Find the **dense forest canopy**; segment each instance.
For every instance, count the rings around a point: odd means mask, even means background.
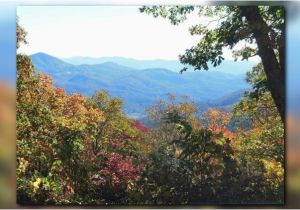
[[[28,55],[17,54],[17,200],[19,204],[46,204],[57,205],[61,204],[82,205],[161,205],[232,204],[284,204],[284,128],[277,104],[269,87],[269,80],[263,63],[256,66],[247,75],[247,81],[252,87],[233,108],[231,112],[215,109],[199,114],[199,109],[189,97],[183,96],[179,98],[169,93],[168,100],[158,102],[146,112],[153,126],[147,127],[140,122],[129,118],[122,112],[122,100],[110,97],[106,91],[99,90],[91,98],[78,94],[67,95],[64,89],[54,87],[51,77],[42,73],[37,73]],[[184,14],[193,8],[172,7],[167,11],[173,21],[182,20],[177,14]],[[204,9],[207,13],[228,12],[228,17],[235,18],[235,7],[208,8]],[[18,25],[17,46],[26,42],[24,30]],[[213,35],[221,44],[226,43],[221,33]],[[273,9],[266,10],[266,14],[273,14]],[[211,52],[211,58],[220,54]],[[212,40],[211,46],[215,46],[216,42]],[[157,7],[152,12],[161,11]],[[208,35],[213,32],[206,31]],[[235,130],[231,129],[233,123]],[[201,43],[198,47],[204,47]]]

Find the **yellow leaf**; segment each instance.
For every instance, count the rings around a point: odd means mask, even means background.
[[[42,180],[41,178],[37,178],[35,182],[32,183],[34,193],[35,191],[36,193],[36,191],[39,187]]]

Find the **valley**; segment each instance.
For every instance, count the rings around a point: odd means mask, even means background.
[[[68,63],[56,57],[43,53],[31,54],[31,58],[36,70],[49,74],[53,78],[55,87],[65,88],[68,94],[77,92],[87,96],[91,96],[98,90],[106,90],[111,96],[121,98],[124,102],[124,112],[129,116],[133,118],[140,119],[145,117],[145,110],[159,100],[166,100],[169,92],[177,97],[182,96],[189,96],[199,107],[202,112],[210,108],[224,108],[228,109],[242,97],[245,90],[249,89],[249,85],[245,82],[245,74],[237,74],[225,73],[232,71],[228,68],[232,65],[229,63],[234,61],[229,61],[217,70],[201,71],[196,71],[190,70],[181,74],[179,73],[179,69],[167,69],[160,66],[173,68],[177,61],[145,61],[145,69],[140,68],[143,61],[131,60],[123,58],[106,58],[98,60],[86,59],[81,61],[77,59],[77,64]],[[244,68],[250,70],[251,63],[246,63]],[[81,64],[85,61],[90,64]],[[127,63],[131,67],[125,66]],[[241,72],[246,71],[242,68]],[[239,69],[234,70],[239,71]]]

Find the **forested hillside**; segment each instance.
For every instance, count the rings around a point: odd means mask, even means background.
[[[149,108],[158,100],[167,100],[167,93],[171,93],[178,97],[185,95],[189,96],[196,100],[199,104],[203,104],[200,109],[204,112],[207,108],[214,107],[231,106],[239,100],[239,97],[231,97],[234,95],[243,93],[249,86],[245,80],[245,74],[237,74],[235,75],[226,73],[226,66],[223,70],[208,72],[188,72],[184,74],[167,69],[161,68],[141,69],[137,69],[129,67],[112,62],[90,65],[89,64],[73,65],[65,62],[57,58],[44,53],[38,53],[30,56],[37,71],[46,73],[52,77],[54,81],[54,85],[65,89],[68,94],[76,93],[80,93],[87,96],[92,96],[98,90],[107,90],[111,96],[120,98],[124,103],[124,112],[128,115],[140,119],[146,117],[145,109]],[[249,65],[239,65],[240,70],[250,70]],[[147,66],[147,61],[144,65]]]
[[[17,58],[17,200],[19,204],[59,205],[63,204],[76,205],[173,205],[220,204],[282,204],[284,200],[284,135],[283,124],[270,93],[265,84],[266,76],[260,63],[247,74],[247,81],[253,89],[245,93],[244,97],[238,102],[230,112],[210,108],[199,116],[199,108],[195,101],[186,96],[179,97],[169,94],[167,99],[158,101],[145,112],[153,127],[149,128],[138,121],[131,119],[125,115],[122,109],[123,101],[119,98],[111,97],[109,92],[99,91],[88,97],[78,93],[67,94],[66,89],[54,87],[52,77],[37,71],[28,55],[18,53]],[[25,41],[25,31],[18,26],[17,40],[18,45]],[[237,129],[233,132],[229,130],[229,122],[235,121]],[[154,70],[147,70],[147,77],[151,77]],[[90,82],[81,77],[86,85]]]
[[[285,101],[284,82],[285,72],[284,39],[285,35],[284,8],[279,6],[145,6],[140,8],[140,12],[169,19],[174,26],[188,18],[188,14],[197,9],[199,17],[213,18],[214,27],[201,24],[190,27],[190,34],[202,36],[198,44],[186,50],[184,54],[179,56],[181,63],[187,67],[182,69],[183,74],[159,68],[141,69],[137,70],[114,63],[73,65],[46,54],[29,55],[17,53],[17,200],[18,204],[33,205],[135,205],[139,206],[152,205],[205,205],[240,204],[284,204],[284,141]],[[246,85],[237,77],[224,74],[220,77],[210,70],[208,65],[221,66],[224,61],[223,52],[224,47],[231,51],[236,58],[246,59],[258,55],[262,62],[247,71],[246,78]],[[150,98],[156,100],[143,111],[148,124],[135,119],[127,113],[123,105],[138,98],[140,104]],[[26,44],[26,33],[17,23],[17,48],[22,44]],[[207,72],[185,72],[190,67]],[[233,48],[243,43],[240,49]]]

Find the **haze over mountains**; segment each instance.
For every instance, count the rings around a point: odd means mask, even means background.
[[[121,98],[124,102],[124,109],[125,113],[132,117],[139,118],[143,118],[145,108],[149,107],[156,101],[160,99],[166,99],[168,93],[172,93],[176,96],[186,95],[191,97],[199,104],[200,108],[205,109],[212,106],[219,107],[230,106],[239,100],[243,93],[249,86],[245,81],[245,74],[235,74],[223,73],[232,71],[233,66],[236,72],[245,72],[251,69],[254,64],[250,62],[244,64],[239,62],[237,66],[233,61],[228,61],[220,66],[218,71],[189,71],[182,74],[177,73],[183,66],[176,61],[166,61],[162,60],[150,61],[142,61],[118,57],[97,59],[74,59],[67,62],[53,56],[43,53],[38,53],[31,56],[34,65],[37,70],[47,73],[53,78],[55,87],[64,87],[69,94],[78,92],[90,97],[97,90],[105,89],[112,96]],[[181,65],[180,69],[177,65]]]
[[[150,60],[139,60],[130,58],[118,57],[102,57],[98,58],[90,57],[75,56],[70,58],[62,58],[63,61],[76,65],[87,64],[93,65],[94,64],[99,64],[107,62],[113,62],[125,66],[141,70],[149,68],[162,68],[177,72],[178,72],[185,66],[177,60],[164,60],[160,59]],[[211,71],[215,71],[224,73],[228,73],[237,75],[238,74],[242,74],[246,73],[249,69],[255,65],[256,63],[252,61],[240,61],[236,62],[224,60],[222,66],[218,66],[214,68],[212,65],[209,65]]]

